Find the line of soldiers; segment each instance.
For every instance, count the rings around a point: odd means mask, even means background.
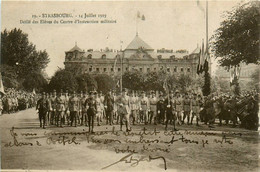
[[[75,91],[70,97],[67,90],[64,94],[61,90],[57,95],[55,90],[50,95],[44,93],[41,99],[37,103],[36,109],[39,109],[40,121],[40,126],[45,128],[46,124],[55,125],[61,127],[66,124],[72,126],[82,125],[89,126],[89,131],[93,132],[94,122],[95,118],[97,121],[97,126],[101,125],[102,120],[106,119],[106,123],[112,125],[116,122],[117,124],[120,123],[120,131],[125,123],[126,127],[126,131],[131,131],[130,123],[134,125],[137,123],[151,124],[165,123],[165,128],[167,129],[169,123],[174,125],[175,130],[175,123],[184,124],[185,119],[187,118],[187,124],[191,125],[193,121],[194,117],[196,117],[196,123],[198,126],[200,117],[199,115],[201,107],[204,104],[201,96],[194,93],[190,96],[187,92],[183,98],[178,90],[174,93],[172,90],[167,97],[161,93],[158,97],[153,90],[148,98],[145,92],[142,92],[140,96],[133,91],[129,95],[125,88],[121,94],[117,95],[110,90],[106,95],[93,91],[88,94],[82,92],[78,96]]]
[[[23,90],[18,91],[14,89],[10,88],[10,89],[5,90],[5,94],[1,93],[0,96],[0,115],[2,115],[4,113],[8,113],[8,114],[34,107],[36,106],[37,96],[37,95],[30,92],[22,91]]]

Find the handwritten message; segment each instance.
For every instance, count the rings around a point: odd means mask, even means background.
[[[124,154],[120,160],[101,168],[105,169],[119,163],[127,163],[134,167],[138,165],[141,162],[145,162],[160,161],[163,165],[164,169],[167,169],[167,160],[166,155],[174,151],[175,147],[184,147],[180,145],[191,146],[196,146],[205,149],[210,145],[233,146],[235,137],[242,137],[242,133],[232,132],[201,131],[190,131],[186,130],[180,131],[173,131],[175,130],[165,131],[159,130],[155,128],[151,130],[144,127],[137,131],[132,131],[126,132],[118,131],[113,127],[104,131],[94,132],[96,133],[90,133],[84,129],[80,131],[57,132],[57,131],[45,132],[41,136],[36,133],[28,132],[21,132],[18,134],[17,130],[13,127],[10,131],[11,140],[3,146],[9,148],[13,147],[34,146],[48,146],[57,145],[66,146],[71,145],[75,146],[98,145],[106,145],[109,150],[113,151],[117,154]],[[41,137],[42,139],[37,139]]]

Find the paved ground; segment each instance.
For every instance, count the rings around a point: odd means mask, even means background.
[[[182,125],[184,126],[178,126],[179,132],[173,132],[169,129],[165,134],[163,125],[147,125],[149,126],[140,125],[132,126],[132,132],[128,133],[120,131],[118,125],[113,126],[103,125],[95,128],[96,133],[91,135],[87,132],[88,128],[84,127],[66,127],[62,128],[50,127],[43,129],[39,129],[38,117],[34,109],[31,109],[13,114],[6,114],[0,116],[1,138],[1,169],[60,170],[100,170],[102,169],[112,171],[116,170],[125,171],[141,171],[145,170],[150,171],[162,171],[166,168],[169,171],[259,171],[259,133],[238,128],[232,128],[229,126],[218,127],[211,129],[204,125],[200,127]]]

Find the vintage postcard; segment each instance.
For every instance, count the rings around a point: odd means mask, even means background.
[[[198,0],[180,1],[61,1],[43,1],[35,0],[13,1],[1,0],[1,11],[0,111],[1,171],[215,171],[259,171],[259,61],[259,31],[260,3],[256,1],[202,1]]]

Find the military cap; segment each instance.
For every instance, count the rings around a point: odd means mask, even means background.
[[[42,92],[42,95],[45,95],[45,92]]]
[[[175,93],[179,93],[179,90],[176,90]]]
[[[175,93],[171,90],[170,93],[171,94]]]
[[[124,87],[122,91],[124,92],[127,92],[127,89],[125,88]]]

